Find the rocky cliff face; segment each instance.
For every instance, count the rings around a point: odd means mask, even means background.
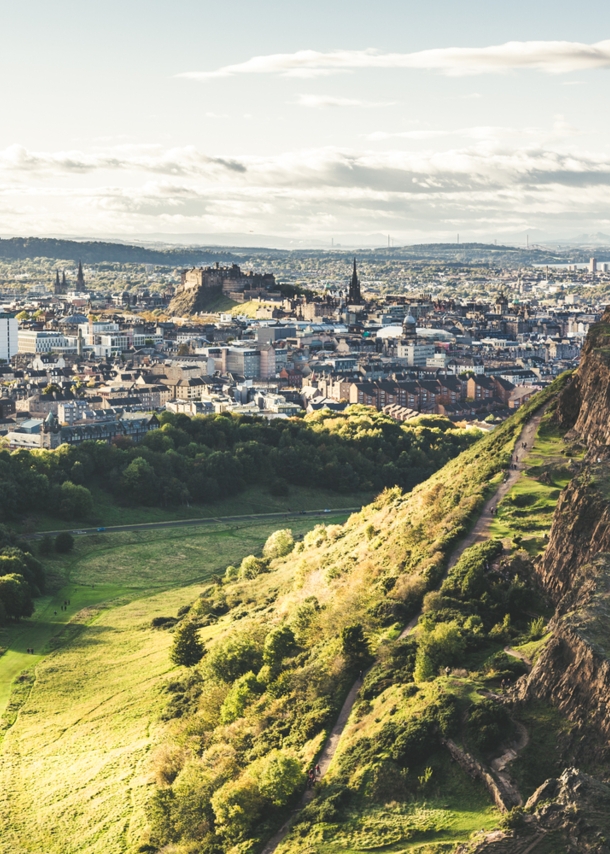
[[[517,698],[520,703],[535,698],[551,701],[575,726],[572,759],[587,754],[589,759],[602,762],[610,752],[610,464],[610,359],[610,312],[606,312],[601,323],[592,327],[584,347],[581,364],[571,384],[564,389],[558,401],[557,416],[564,428],[569,427],[571,436],[587,446],[586,464],[560,496],[555,512],[547,549],[536,567],[540,582],[556,609],[551,625],[553,634],[529,675],[518,687]]]
[[[558,416],[562,426],[573,431],[574,436],[584,441],[591,451],[601,450],[610,452],[610,360],[610,310],[606,310],[601,322],[591,327],[582,352],[581,364],[572,382],[559,397]]]
[[[558,500],[547,548],[537,568],[538,575],[546,592],[551,598],[560,613],[565,613],[584,601],[596,582],[595,574],[590,565],[593,558],[601,553],[610,552],[610,505],[604,493],[606,481],[610,484],[610,467],[603,463],[596,463],[583,469],[579,475],[571,481]]]
[[[610,788],[596,779],[573,768],[568,768],[559,778],[547,780],[532,796],[526,804],[527,816],[517,823],[516,829],[484,834],[470,845],[458,848],[456,854],[528,854],[532,851],[544,854],[610,854],[610,848],[607,841],[610,828]]]

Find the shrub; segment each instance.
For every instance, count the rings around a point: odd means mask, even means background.
[[[535,641],[541,639],[544,635],[546,631],[546,622],[543,616],[531,621],[528,630],[528,636],[531,641]]]
[[[482,752],[487,753],[498,748],[511,734],[512,724],[509,714],[505,707],[489,699],[485,699],[475,707],[470,713],[468,724],[468,731],[470,739]]]
[[[239,578],[244,579],[253,579],[255,578],[266,569],[266,563],[264,560],[257,558],[253,555],[249,555],[242,560],[239,570]]]
[[[270,535],[265,544],[263,551],[264,557],[270,560],[287,555],[294,549],[294,538],[290,529],[283,529],[276,531]]]
[[[414,675],[415,681],[419,682],[428,680],[437,676],[441,667],[459,663],[459,659],[465,652],[466,642],[460,630],[459,624],[455,621],[439,623],[430,632],[423,634],[419,642],[417,651]]]
[[[254,780],[248,776],[244,775],[236,780],[229,781],[216,791],[211,798],[211,802],[216,821],[217,832],[231,841],[236,841],[245,836],[248,832],[259,820],[264,804],[264,800]]]
[[[206,659],[206,667],[215,678],[223,682],[231,683],[249,671],[258,672],[262,663],[262,645],[247,633],[239,634],[235,633],[215,644]]]
[[[220,713],[220,719],[222,724],[229,724],[241,717],[247,707],[257,695],[260,691],[262,687],[258,681],[254,673],[250,671],[236,680],[224,701]]]
[[[276,478],[271,481],[269,488],[269,491],[271,495],[278,497],[283,497],[289,495],[289,485],[287,481],[283,478]]]
[[[0,602],[3,606],[3,610],[9,618],[18,619],[31,616],[34,610],[30,589],[26,581],[22,575],[15,573],[10,573],[5,575],[0,576]]]
[[[59,553],[68,553],[74,548],[74,538],[69,532],[60,532],[55,539],[55,550]]]
[[[276,806],[284,806],[294,793],[304,783],[304,775],[297,760],[283,753],[279,750],[273,750],[265,759],[258,781],[259,792]]]
[[[170,651],[170,658],[174,664],[191,667],[200,661],[205,653],[205,649],[199,638],[196,625],[191,621],[186,621],[175,631],[172,647]]]

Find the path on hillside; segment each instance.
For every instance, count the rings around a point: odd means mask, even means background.
[[[189,526],[257,520],[289,518],[305,516],[322,516],[352,513],[361,511],[362,507],[335,508],[328,508],[316,510],[289,510],[266,513],[226,516],[202,517],[191,519],[138,523],[114,526],[105,526],[43,531],[24,535],[26,539],[35,539],[47,536],[54,536],[66,532],[75,535],[83,535],[103,532],[108,533]]]
[[[453,567],[467,548],[484,539],[488,533],[493,517],[492,509],[496,507],[516,482],[524,468],[524,459],[533,444],[538,427],[546,409],[546,407],[525,424],[515,443],[515,448],[512,458],[517,467],[508,471],[506,480],[501,483],[495,493],[486,503],[473,529],[460,543],[453,552],[449,560],[447,570]],[[332,761],[362,684],[359,678],[352,687],[345,700],[338,718],[324,745],[319,761],[322,776],[326,773]],[[273,854],[288,833],[296,817],[313,797],[313,790],[306,790],[299,805],[285,823],[264,848],[262,854]],[[418,623],[420,612],[410,622],[400,635],[400,639],[406,637]],[[521,446],[525,441],[527,450]]]

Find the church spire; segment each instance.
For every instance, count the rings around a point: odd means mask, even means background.
[[[359,305],[362,301],[359,281],[357,271],[356,258],[354,258],[353,267],[353,272],[349,287],[348,298],[348,304],[353,305]]]
[[[75,291],[85,291],[85,282],[82,265],[82,263],[79,259],[78,268]]]

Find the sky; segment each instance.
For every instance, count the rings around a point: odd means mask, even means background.
[[[610,112],[607,107],[610,78],[610,4],[599,0],[492,3],[487,0],[298,0],[215,0],[0,0],[0,235],[102,237],[319,246],[454,241],[533,241],[610,231]]]

